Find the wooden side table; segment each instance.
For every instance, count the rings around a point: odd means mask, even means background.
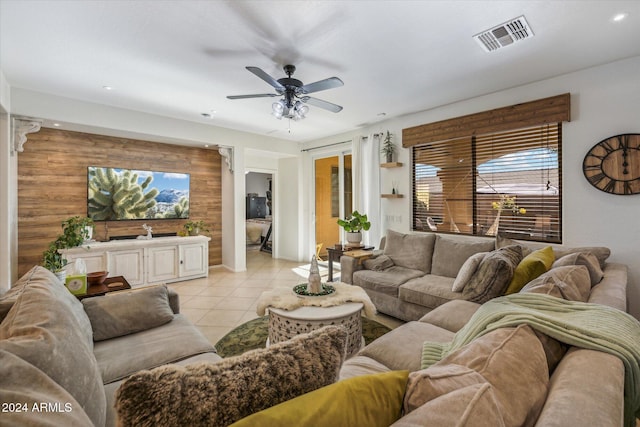
[[[332,247],[327,247],[328,259],[328,282],[334,281],[333,276],[333,262],[335,261],[339,262],[341,257],[344,253],[356,249],[354,248],[350,248],[346,246],[343,246],[339,249]],[[365,246],[359,249],[369,251],[375,248],[372,246]]]
[[[123,276],[116,276],[105,279],[102,285],[90,285],[87,291],[87,294],[83,295],[76,295],[79,300],[92,297],[105,295],[106,293],[123,290],[131,289],[131,286]],[[109,287],[108,284],[114,284],[117,283],[122,283],[117,286],[113,286]]]
[[[286,310],[269,307],[269,344],[288,340],[299,334],[307,333],[327,325],[337,325],[345,327],[348,332],[346,347],[347,358],[355,355],[363,345],[362,330],[362,319],[361,314],[364,304],[357,302],[328,307],[305,306],[292,310]]]

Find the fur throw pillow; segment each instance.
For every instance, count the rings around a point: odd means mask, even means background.
[[[117,392],[115,405],[118,417],[119,426],[226,426],[246,416],[335,382],[345,357],[346,329],[339,326],[327,326],[306,334],[297,336],[290,340],[274,344],[268,348],[249,351],[239,356],[226,359],[216,363],[202,362],[184,366],[168,365],[135,373],[121,385]]]

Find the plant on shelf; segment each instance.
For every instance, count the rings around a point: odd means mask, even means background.
[[[352,212],[351,216],[345,219],[338,219],[337,223],[344,229],[347,234],[347,242],[351,244],[359,244],[362,239],[362,230],[366,231],[370,229],[371,225],[366,214],[360,214],[357,210]]]
[[[183,230],[179,234],[183,236],[193,236],[198,235],[201,233],[206,233],[210,231],[207,225],[203,220],[193,221],[189,220],[183,226]]]
[[[63,232],[54,241],[50,243],[48,249],[43,252],[43,266],[54,273],[63,281],[66,274],[64,268],[68,262],[58,250],[79,246],[92,238],[94,221],[87,217],[74,216],[69,218],[61,223]]]
[[[385,155],[386,160],[387,164],[393,162],[393,157],[395,153],[396,149],[395,145],[391,140],[392,135],[391,135],[389,131],[387,131],[381,150],[381,153]]]

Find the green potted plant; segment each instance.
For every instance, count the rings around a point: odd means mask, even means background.
[[[205,233],[210,231],[207,225],[203,220],[194,221],[188,220],[183,226],[183,235],[194,236],[198,235],[202,232]]]
[[[387,131],[383,144],[381,151],[381,153],[385,155],[386,160],[387,164],[393,162],[393,158],[396,150],[395,144],[391,141],[391,135],[389,131]]]
[[[90,240],[93,233],[93,220],[88,217],[73,216],[61,223],[63,232],[54,241],[50,243],[48,249],[43,252],[43,266],[54,273],[63,283],[66,277],[66,272],[64,268],[68,262],[58,250],[65,249],[78,246]]]
[[[351,216],[345,219],[338,219],[337,223],[345,230],[348,244],[357,245],[362,241],[362,230],[367,231],[371,225],[366,214],[360,214],[357,210],[352,212]]]

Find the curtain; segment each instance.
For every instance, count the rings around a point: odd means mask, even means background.
[[[355,188],[354,195],[354,205],[361,214],[367,214],[372,227],[367,231],[363,233],[363,243],[366,245],[378,246],[382,235],[382,222],[380,190],[380,146],[381,134],[372,134],[367,137],[360,138],[359,147],[354,147],[354,165],[357,165],[358,170],[354,172],[354,184]]]

